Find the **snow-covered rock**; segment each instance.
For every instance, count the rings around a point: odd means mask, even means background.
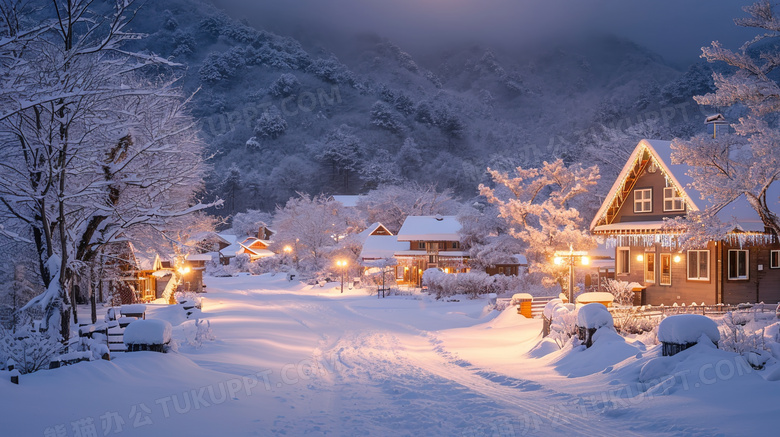
[[[151,319],[149,320],[139,320],[127,326],[123,337],[125,345],[141,344],[152,345],[160,345],[170,343],[172,332],[172,327],[170,323],[163,320]]]
[[[658,340],[665,343],[686,344],[697,343],[703,334],[707,336],[713,343],[717,344],[720,339],[720,334],[716,323],[711,319],[705,316],[693,314],[680,314],[670,316],[661,321],[658,328]]]

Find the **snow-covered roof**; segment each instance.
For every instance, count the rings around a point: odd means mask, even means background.
[[[427,256],[428,252],[424,250],[404,250],[400,251],[396,251],[394,255],[398,257],[419,256]],[[441,251],[436,255],[440,258],[455,257],[460,258],[468,256],[468,253],[463,251]]]
[[[358,195],[332,195],[333,200],[340,202],[343,206],[348,207],[355,207],[359,199],[364,196]]]
[[[671,141],[642,139],[637,145],[613,185],[610,191],[593,220],[590,227],[592,231],[654,230],[660,229],[664,221],[624,222],[596,226],[604,217],[622,182],[632,169],[634,161],[646,151],[651,155],[662,170],[668,177],[671,183],[679,192],[691,211],[697,211],[704,210],[711,206],[709,199],[703,199],[701,195],[692,185],[693,180],[689,175],[690,166],[684,163],[673,163]],[[764,232],[764,224],[750,205],[744,195],[741,195],[723,208],[716,214],[723,223],[734,223],[737,229],[750,232]],[[780,184],[773,184],[769,189],[767,195],[768,202],[777,204],[780,196]]]
[[[219,251],[220,254],[224,257],[235,257],[236,255],[243,247],[240,243],[236,242],[235,242],[224,248]]]
[[[528,264],[526,256],[523,254],[515,254],[511,256],[516,260],[516,262],[520,265],[527,265]]]
[[[393,234],[383,225],[379,222],[375,222],[369,226],[363,231],[356,235],[356,239],[362,244],[364,244],[367,238],[378,231],[383,232],[385,235],[382,236],[392,236]]]
[[[186,256],[186,260],[191,261],[207,261],[207,262],[212,260],[212,255],[210,254],[190,254]]]
[[[244,251],[249,254],[251,258],[261,258],[273,256],[277,255],[273,252],[267,249],[252,249],[244,247]]]
[[[260,239],[256,237],[249,237],[245,239],[240,243],[240,244],[246,247],[252,246],[253,245],[259,243],[267,247],[271,244],[271,240],[266,240]]]
[[[238,238],[236,235],[223,233],[218,233],[220,234],[216,234],[220,239],[224,240],[225,243],[229,245],[236,243]]]
[[[402,251],[408,247],[408,243],[400,242],[397,241],[397,237],[392,235],[370,235],[365,239],[360,256],[361,260],[366,260],[392,258],[397,251]]]
[[[455,216],[409,216],[405,220],[397,235],[399,241],[459,241],[460,237],[458,233],[462,226]]]

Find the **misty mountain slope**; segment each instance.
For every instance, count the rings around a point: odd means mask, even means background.
[[[326,43],[305,46],[295,39],[252,28],[234,20],[200,0],[173,0],[145,5],[135,22],[136,29],[151,35],[138,44],[187,66],[179,71],[183,88],[195,94],[191,110],[201,123],[204,138],[213,154],[213,174],[207,183],[211,194],[234,200],[219,213],[228,215],[248,208],[270,209],[298,192],[359,193],[383,183],[397,183],[407,180],[453,188],[458,195],[473,196],[487,166],[507,169],[517,165],[532,165],[561,155],[571,160],[580,157],[578,144],[592,126],[620,122],[621,127],[641,121],[643,112],[655,111],[690,90],[700,90],[707,74],[685,75],[666,65],[660,58],[630,42],[610,37],[539,47],[534,52],[514,53],[474,44],[415,58],[392,42],[375,35],[360,35],[338,48],[339,58],[329,52]],[[670,133],[689,122],[674,121],[664,133]]]

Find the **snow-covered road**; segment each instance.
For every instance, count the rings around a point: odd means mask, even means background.
[[[23,376],[20,387],[0,380],[4,412],[0,420],[1,435],[87,436],[114,435],[369,435],[373,436],[670,435],[733,435],[741,427],[720,430],[736,416],[722,400],[717,406],[723,413],[720,422],[706,418],[709,392],[685,391],[682,396],[637,397],[629,382],[635,380],[640,365],[624,359],[644,355],[644,346],[619,342],[597,351],[533,358],[529,351],[538,341],[541,321],[525,319],[511,312],[487,312],[484,299],[442,303],[424,296],[377,299],[357,290],[340,294],[335,284],[321,288],[289,283],[280,275],[273,277],[209,278],[201,316],[210,321],[214,341],[194,342],[195,321],[185,319],[179,306],[151,307],[148,316],[170,320],[180,344],[177,354],[136,353],[116,355],[111,362],[97,361]],[[731,382],[753,394],[767,385],[753,374]],[[756,420],[773,408],[760,397],[747,405]],[[668,394],[678,387],[664,387]],[[686,407],[696,414],[682,414]],[[703,389],[717,390],[714,384]]]

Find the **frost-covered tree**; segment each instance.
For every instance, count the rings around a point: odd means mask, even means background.
[[[336,188],[345,193],[350,192],[350,184],[351,176],[355,175],[362,167],[364,150],[364,145],[362,141],[358,136],[354,134],[352,129],[345,125],[341,125],[339,128],[327,134],[321,142],[310,146],[317,154],[317,158],[330,166],[332,179]]]
[[[225,213],[232,214],[238,210],[238,203],[242,190],[241,169],[234,163],[232,163],[224,179],[220,184],[219,191],[221,196],[224,200]]]
[[[285,97],[296,94],[300,87],[300,83],[295,75],[290,73],[284,73],[270,85],[269,92],[276,97]]]
[[[422,153],[417,144],[413,138],[406,138],[396,158],[398,167],[399,167],[401,176],[409,180],[414,180],[419,171],[419,170],[423,163]]]
[[[460,206],[453,198],[450,190],[438,191],[436,186],[432,185],[424,186],[414,183],[410,183],[402,185],[391,185],[383,186],[369,192],[359,200],[356,207],[369,223],[380,222],[392,232],[397,233],[407,216],[436,215],[451,215],[456,213]]]
[[[256,136],[262,139],[275,139],[283,135],[286,130],[288,125],[281,112],[276,106],[270,106],[257,120],[254,128],[254,132]]]
[[[400,133],[405,129],[401,118],[390,105],[382,101],[376,101],[371,108],[371,124],[378,127],[389,131],[393,133]]]
[[[9,25],[0,28],[0,47],[0,131],[0,215],[29,227],[38,257],[42,281],[47,291],[27,305],[39,304],[47,313],[46,321],[60,326],[61,337],[68,338],[73,288],[85,266],[94,261],[102,246],[143,226],[156,230],[162,229],[171,218],[204,207],[194,202],[194,192],[200,188],[204,167],[194,123],[185,110],[181,93],[162,77],[152,82],[138,75],[140,70],[151,64],[171,64],[150,54],[124,51],[123,42],[141,37],[129,31],[128,20],[136,13],[134,1],[118,2],[104,15],[89,0],[74,0],[66,2],[44,2],[43,6],[10,20],[16,9],[0,9],[0,14]]]
[[[780,20],[776,14],[775,7],[766,0],[744,8],[750,17],[735,20],[737,25],[757,29],[760,33],[735,51],[725,48],[717,41],[702,49],[702,56],[710,62],[723,62],[736,69],[732,74],[714,73],[715,92],[694,97],[700,105],[731,109],[742,114],[732,126],[734,133],[719,133],[715,139],[709,134],[700,134],[687,141],[674,139],[672,161],[689,164],[694,187],[713,205],[706,210],[688,214],[688,219],[700,225],[689,228],[704,239],[720,239],[725,228],[715,215],[724,207],[743,196],[761,219],[766,229],[776,236],[780,234],[780,219],[772,206],[777,204],[777,199],[767,196],[770,187],[780,181],[780,134],[778,123],[780,112],[780,87],[775,79],[780,62],[780,53],[776,44],[780,30]]]
[[[469,252],[469,265],[476,270],[481,271],[500,263],[510,263],[512,256],[523,252],[523,246],[521,242],[510,234],[508,222],[500,214],[499,208],[495,205],[491,204],[478,208],[464,208],[458,215],[458,219],[462,226],[459,232],[463,249]]]
[[[389,185],[398,184],[402,182],[399,169],[394,159],[386,149],[378,149],[373,155],[363,166],[359,171],[361,178],[364,182],[364,188],[374,189],[382,185]]]
[[[233,233],[240,238],[247,236],[257,236],[260,227],[267,227],[269,222],[271,224],[272,217],[269,213],[262,211],[252,209],[248,209],[246,212],[236,213],[233,218],[231,227]]]
[[[518,166],[512,174],[488,169],[497,187],[491,188],[481,184],[479,188],[482,195],[491,203],[498,206],[501,215],[510,225],[509,233],[523,243],[529,266],[529,272],[540,272],[547,275],[548,280],[552,279],[562,284],[565,280],[567,270],[553,264],[554,251],[559,250],[566,250],[572,247],[576,250],[587,250],[595,247],[595,242],[583,226],[583,219],[578,210],[572,206],[575,200],[588,192],[598,182],[599,174],[597,166],[586,168],[577,164],[568,167],[559,159],[551,163],[545,162],[538,168],[524,169]]]
[[[285,245],[291,248],[297,264],[300,269],[315,273],[326,266],[329,253],[337,248],[339,241],[350,231],[353,224],[353,219],[350,212],[344,208],[340,202],[333,201],[322,195],[313,197],[301,193],[298,197],[290,199],[284,206],[276,209],[273,222],[273,228],[276,232],[271,250],[281,253]]]

